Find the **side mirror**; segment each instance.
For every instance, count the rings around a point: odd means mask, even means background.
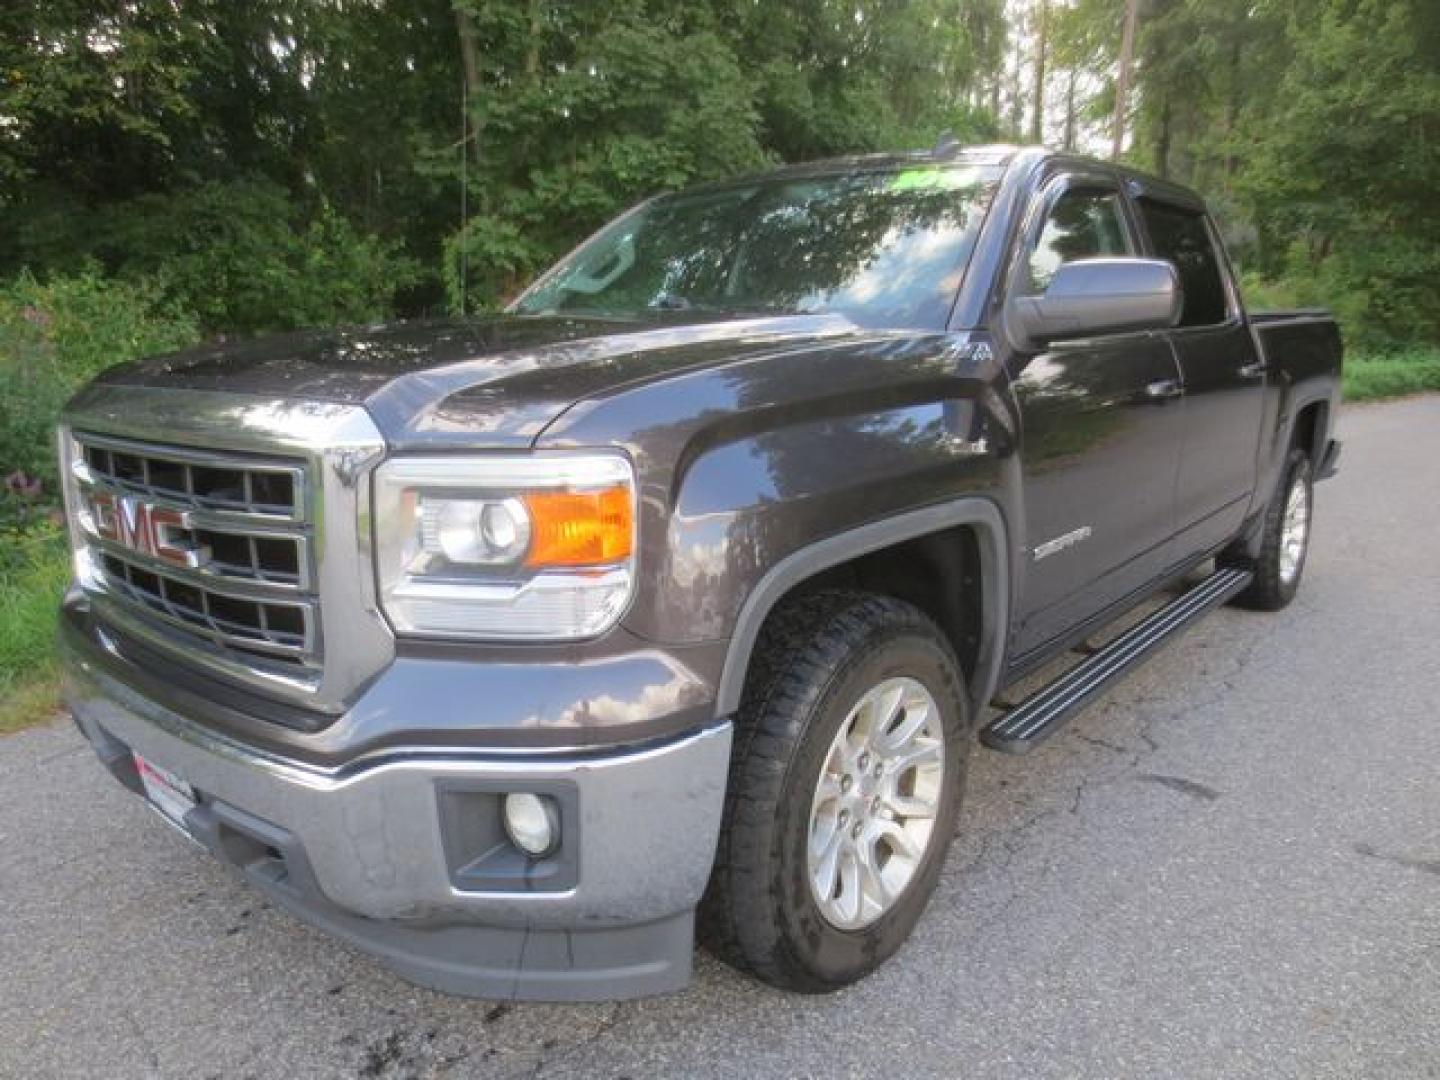
[[[1028,344],[1039,345],[1058,339],[1128,331],[1169,328],[1179,322],[1182,294],[1177,274],[1171,262],[1146,258],[1110,257],[1079,260],[1060,265],[1043,295],[1014,297],[1009,306],[1010,325]]]

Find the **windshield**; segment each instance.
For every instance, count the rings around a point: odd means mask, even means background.
[[[527,314],[568,313],[628,317],[666,311],[805,313],[838,312],[867,327],[943,327],[999,171],[993,167],[925,166],[905,170],[771,180],[658,198],[612,223],[549,272],[517,300],[512,310]]]

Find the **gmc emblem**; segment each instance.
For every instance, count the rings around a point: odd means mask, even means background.
[[[97,492],[91,496],[90,503],[95,529],[100,537],[143,555],[186,568],[197,568],[209,560],[209,548],[194,543],[194,539],[180,535],[193,529],[193,521],[189,512],[166,507],[156,507],[128,495],[116,496],[107,492]]]

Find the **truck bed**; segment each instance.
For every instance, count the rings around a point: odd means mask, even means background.
[[[1272,379],[1282,373],[1288,377],[1292,386],[1317,378],[1336,378],[1340,374],[1342,349],[1339,328],[1332,314],[1326,308],[1250,312],[1250,321],[1261,352],[1272,372]]]

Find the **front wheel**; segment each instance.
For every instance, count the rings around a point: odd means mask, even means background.
[[[1276,611],[1289,604],[1298,591],[1308,552],[1313,507],[1313,474],[1309,456],[1299,447],[1292,449],[1287,457],[1280,484],[1267,507],[1262,527],[1261,548],[1254,565],[1254,578],[1249,587],[1237,597],[1236,604],[1261,610]]]
[[[838,989],[869,974],[903,944],[928,903],[953,834],[971,741],[961,673],[946,639],[932,621],[912,605],[878,595],[827,592],[797,601],[773,617],[755,650],[758,669],[737,722],[735,753],[715,871],[701,911],[700,937],[719,957],[781,988],[813,993]]]

